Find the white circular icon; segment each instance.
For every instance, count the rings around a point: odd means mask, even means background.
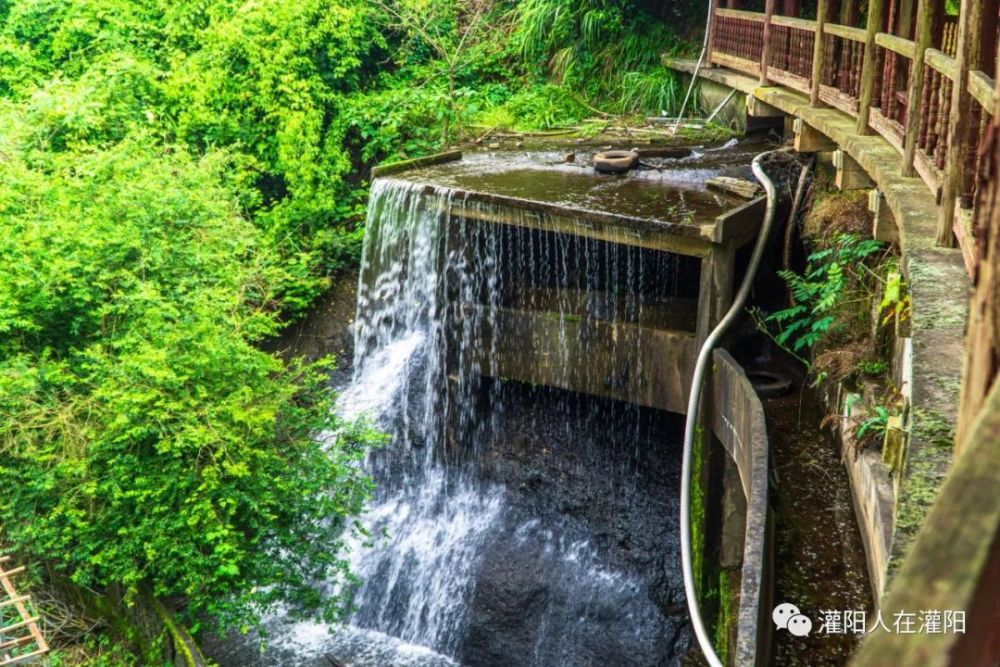
[[[775,607],[772,614],[772,618],[775,624],[778,629],[787,629],[789,621],[792,617],[802,615],[799,609],[796,605],[789,603],[782,603]]]
[[[811,620],[807,617],[801,614],[797,614],[788,619],[787,626],[788,631],[793,635],[799,637],[808,636],[812,628]]]

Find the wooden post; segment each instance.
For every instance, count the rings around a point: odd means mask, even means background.
[[[716,25],[717,25],[717,17],[716,10],[719,8],[720,0],[711,0],[712,9],[711,18],[708,28],[708,39],[706,43],[706,52],[703,67],[708,67],[712,66],[712,54],[714,50]]]
[[[957,455],[1000,372],[1000,143],[994,142],[988,154],[984,156],[983,182],[978,197],[977,217],[975,221],[976,237],[980,240],[979,257],[973,276],[973,290],[969,312],[963,382],[956,434],[956,451]],[[1000,99],[992,119],[995,126],[1000,118]],[[1000,72],[1000,59],[995,70]]]
[[[921,102],[924,94],[925,70],[925,53],[931,45],[933,16],[933,0],[918,0],[914,58],[910,71],[907,114],[905,131],[902,175],[908,177],[913,177],[917,174],[914,164],[921,119]]]
[[[859,19],[860,13],[859,0],[843,0],[840,7],[838,22],[842,25],[854,27]]]
[[[772,48],[772,19],[776,6],[777,0],[766,0],[765,9],[765,17],[763,33],[763,44],[760,71],[761,69],[760,84],[764,86],[769,85],[769,81],[767,75],[768,68],[771,58]]]
[[[824,63],[824,57],[826,52],[824,31],[828,16],[830,0],[818,0],[817,10],[816,29],[814,37],[814,45],[810,102],[810,106],[815,107],[820,106],[820,91],[822,83]]]
[[[972,114],[972,105],[976,103],[968,92],[968,79],[970,70],[976,69],[980,62],[980,26],[982,18],[982,0],[961,0],[955,70],[957,79],[953,82],[951,109],[948,133],[950,141],[944,173],[940,215],[937,231],[937,244],[946,247],[954,246],[954,233],[955,209],[965,178],[966,157],[969,147],[971,129],[969,120]]]
[[[873,99],[876,70],[875,45],[875,38],[881,27],[883,8],[883,0],[870,0],[867,18],[867,27],[863,68],[862,72],[861,91],[857,129],[858,134],[869,135],[873,132],[869,125],[870,109]]]

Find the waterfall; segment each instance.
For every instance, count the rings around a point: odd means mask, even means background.
[[[374,535],[372,548],[354,548],[351,565],[361,582],[355,593],[351,626],[377,632],[460,659],[492,663],[490,642],[483,639],[481,612],[511,623],[478,586],[484,572],[493,572],[503,586],[521,574],[504,571],[505,564],[532,552],[529,588],[540,599],[523,601],[523,614],[537,617],[520,632],[529,634],[516,662],[520,665],[584,665],[603,655],[602,665],[637,664],[687,642],[683,620],[664,619],[653,602],[649,584],[627,569],[610,567],[589,535],[575,526],[561,534],[526,514],[497,475],[485,474],[480,454],[504,436],[505,389],[480,377],[498,364],[498,346],[508,334],[496,315],[505,307],[556,312],[559,357],[554,366],[567,377],[582,360],[571,359],[565,323],[581,317],[639,322],[645,318],[643,292],[658,291],[666,298],[676,295],[680,269],[677,259],[663,254],[653,261],[639,250],[528,229],[539,215],[529,211],[497,208],[442,188],[387,178],[372,185],[358,297],[353,382],[341,395],[337,408],[349,417],[368,413],[392,436],[389,446],[371,454],[367,463],[376,483],[376,495],[363,519]],[[604,429],[630,429],[638,436],[640,419],[635,409],[584,407],[570,400],[553,400],[550,409],[560,423],[587,424],[595,434]],[[629,637],[608,637],[598,646],[593,627],[598,624],[628,628]],[[641,362],[641,350],[623,341],[620,357]],[[559,426],[560,436],[578,437],[570,427]],[[605,618],[616,609],[622,616],[613,623]],[[652,276],[662,285],[643,284]]]

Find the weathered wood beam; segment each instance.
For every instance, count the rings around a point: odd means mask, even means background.
[[[916,176],[915,160],[921,117],[921,103],[924,91],[925,58],[927,49],[931,47],[934,0],[918,0],[915,40],[915,50],[911,68],[908,95],[908,110],[904,135],[904,151],[902,172],[904,176],[911,177]]]
[[[864,57],[862,75],[859,111],[857,122],[857,133],[863,135],[869,135],[873,132],[869,123],[871,106],[873,102],[876,68],[875,51],[876,37],[880,31],[883,18],[883,0],[870,0],[869,4],[867,20]]]
[[[980,241],[979,260],[973,275],[973,287],[966,340],[963,382],[956,434],[956,449],[961,449],[976,417],[1000,372],[1000,144],[994,143],[989,154],[984,159],[985,182],[980,190],[975,228]],[[994,124],[1000,117],[1000,99],[994,106]]]
[[[968,90],[969,72],[978,68],[980,61],[980,25],[982,18],[982,0],[961,0],[955,79],[953,83],[951,111],[949,122],[949,149],[946,159],[940,214],[937,231],[937,242],[939,246],[952,247],[954,243],[955,208],[962,193],[962,188],[966,175],[966,159],[971,139],[970,134],[979,128],[972,128],[971,119],[974,101]]]
[[[769,85],[768,74],[768,68],[770,63],[773,46],[772,41],[772,21],[775,11],[777,0],[766,0],[763,36],[763,44],[760,67],[760,84],[765,86]]]
[[[463,159],[461,151],[450,151],[447,152],[391,163],[374,167],[371,172],[371,178],[376,178],[394,175],[407,171],[459,160]]]
[[[830,4],[829,0],[818,0],[812,70],[810,101],[810,106],[817,107],[821,105],[820,95],[825,52],[825,28],[828,16]]]

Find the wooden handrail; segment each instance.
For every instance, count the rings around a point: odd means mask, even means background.
[[[772,24],[804,31],[809,32],[816,32],[816,22],[814,21],[792,17],[774,15],[771,20]]]
[[[914,42],[897,36],[885,33],[876,33],[875,43],[879,46],[912,60],[915,54],[915,46]]]
[[[864,43],[866,39],[866,33],[864,29],[834,24],[827,24],[823,27],[825,33],[844,39],[860,43]]]
[[[968,84],[970,93],[988,113],[992,114],[996,107],[997,101],[996,81],[981,71],[970,71],[969,74]]]
[[[731,9],[717,8],[715,11],[715,16],[719,17],[759,22],[763,23],[765,20],[765,15],[762,13]]]
[[[925,56],[926,65],[942,75],[952,81],[956,78],[956,62],[954,58],[945,54],[937,49],[931,48],[926,51]]]

